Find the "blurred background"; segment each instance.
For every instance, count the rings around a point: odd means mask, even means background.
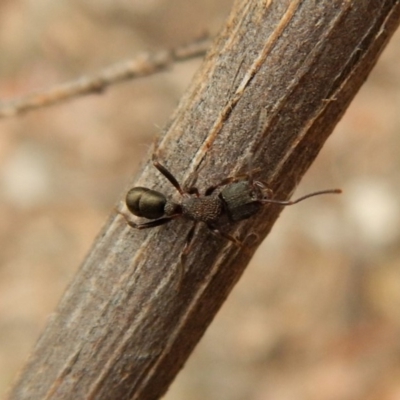
[[[292,400],[400,400],[400,35],[399,31],[393,38],[367,81],[297,190],[296,195],[327,188],[340,187],[345,191],[341,196],[323,196],[286,209],[235,289],[165,397],[172,400]],[[115,86],[100,95],[89,96],[0,121],[0,399],[4,397],[97,234],[148,150],[150,144],[174,109],[200,63],[199,59],[177,65],[167,72]],[[233,1],[139,0],[61,0],[55,1],[2,0],[0,6],[0,102],[94,72],[142,52],[174,47],[208,32],[216,35],[228,15]]]

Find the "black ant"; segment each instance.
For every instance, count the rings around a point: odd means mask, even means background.
[[[152,220],[144,223],[138,224],[130,220],[128,216],[122,212],[118,211],[132,228],[139,229],[153,228],[167,223],[174,219],[181,217],[195,222],[188,235],[186,243],[181,255],[181,279],[183,275],[186,256],[190,250],[195,228],[198,222],[203,222],[215,234],[221,236],[242,248],[243,244],[239,239],[220,231],[217,227],[220,218],[225,216],[229,221],[234,222],[246,219],[257,213],[265,204],[270,203],[284,206],[293,205],[311,197],[324,194],[341,193],[341,189],[333,189],[314,192],[301,197],[295,200],[276,200],[267,198],[266,194],[271,192],[263,182],[254,180],[251,174],[246,174],[235,177],[226,178],[216,185],[208,187],[202,197],[196,187],[192,187],[185,191],[170,172],[153,157],[153,165],[163,174],[182,196],[181,202],[174,202],[158,191],[142,187],[135,187],[129,190],[126,196],[126,205],[130,212],[136,216]],[[220,191],[215,190],[222,187]]]

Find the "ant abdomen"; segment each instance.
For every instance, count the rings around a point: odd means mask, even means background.
[[[165,213],[165,207],[167,200],[165,196],[161,193],[147,188],[141,187],[135,187],[128,191],[126,198],[126,204],[131,213],[137,216],[142,217],[149,219],[157,219],[162,217]]]

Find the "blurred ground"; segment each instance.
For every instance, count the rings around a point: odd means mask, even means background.
[[[269,238],[261,247],[248,269],[165,398],[180,400],[271,400],[400,400],[400,183],[400,31],[392,40],[375,69],[298,189],[298,194],[329,187],[343,187],[344,195],[317,198],[285,210]],[[48,318],[131,176],[141,161],[149,145],[174,108],[199,64],[199,60],[179,65],[169,72],[117,86],[101,95],[88,97],[0,122],[0,395],[1,399],[36,341]],[[150,1],[31,1],[16,0],[0,2],[0,99],[11,98],[98,70],[115,62],[130,58],[139,51],[160,49],[177,45],[206,31],[216,33],[229,12],[231,1],[154,0]]]

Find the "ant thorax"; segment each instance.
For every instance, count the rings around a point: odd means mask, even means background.
[[[189,197],[184,199],[181,204],[182,210],[182,215],[188,219],[196,221],[200,221],[206,223],[214,223],[218,220],[221,215],[222,211],[223,211],[221,201],[218,196],[211,195],[213,196],[195,197]]]

